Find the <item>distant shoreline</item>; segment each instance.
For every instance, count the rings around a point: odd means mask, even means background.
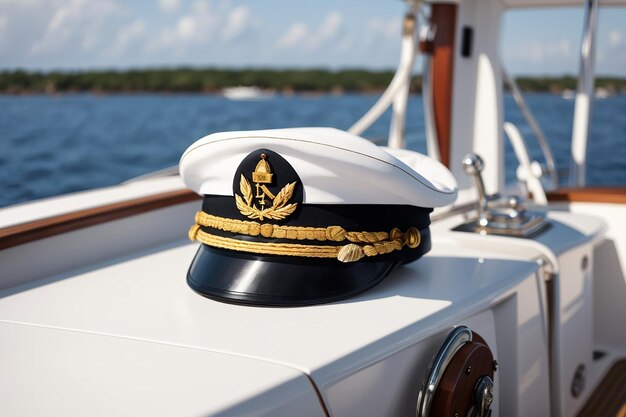
[[[38,91],[6,92],[0,91],[0,97],[34,97],[46,97],[50,98],[59,97],[77,97],[86,96],[96,98],[119,97],[117,98],[146,96],[165,97],[210,97],[225,98],[221,92],[183,91],[109,91],[105,92],[101,91],[68,91],[49,93]],[[277,91],[274,96],[284,98],[294,97],[303,98],[310,98],[334,96],[369,96],[378,97],[383,91],[376,91],[373,90],[361,92],[357,91],[351,92],[307,91],[301,91],[285,94]],[[575,97],[566,96],[568,93],[556,91],[524,91],[524,95],[550,95],[561,96],[570,99]],[[411,91],[408,96],[414,96],[421,97],[421,91]],[[609,96],[619,96],[626,95],[626,91],[617,92],[609,94]],[[510,91],[505,90],[505,95],[511,95]],[[256,101],[254,98],[249,100]]]
[[[102,70],[94,71],[62,71],[45,72],[16,70],[0,72],[0,94],[20,95],[25,94],[54,94],[88,93],[97,95],[118,94],[182,94],[191,93],[220,94],[223,88],[235,86],[255,86],[285,95],[304,94],[378,93],[383,91],[393,77],[393,71],[374,71],[358,69],[332,71],[323,69],[216,69],[212,68],[202,69],[179,68],[177,69],[149,69],[117,71]],[[571,76],[551,77],[536,77],[522,76],[516,78],[518,86],[525,92],[547,92],[557,94],[576,89],[576,78]],[[595,87],[604,89],[610,94],[626,94],[626,78],[598,76],[596,80]],[[411,93],[421,93],[422,87],[421,75],[412,78]]]

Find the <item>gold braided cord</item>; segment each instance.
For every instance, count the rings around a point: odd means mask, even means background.
[[[402,249],[405,245],[413,249],[420,245],[421,239],[419,231],[415,228],[411,228],[403,235],[397,228],[392,231],[394,239],[362,246],[352,243],[342,246],[326,246],[301,244],[256,242],[244,241],[211,234],[200,229],[200,224],[194,224],[189,231],[189,238],[210,246],[244,252],[262,254],[305,257],[322,258],[335,258],[342,262],[354,262],[366,256],[373,256],[387,254]]]
[[[196,240],[207,245],[224,249],[261,254],[325,258],[336,258],[340,247],[334,246],[324,246],[293,244],[256,242],[244,241],[210,234],[199,229],[196,233]]]
[[[346,240],[355,243],[373,243],[385,241],[389,238],[389,233],[385,232],[371,232],[363,231],[359,232],[347,231],[340,226],[331,226],[323,228],[273,225],[266,223],[262,224],[257,222],[225,218],[208,214],[202,211],[198,211],[195,217],[196,223],[202,226],[209,227],[228,232],[256,236],[261,235],[267,238],[302,240],[332,241],[339,242]]]

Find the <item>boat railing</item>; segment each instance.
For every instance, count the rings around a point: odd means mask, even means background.
[[[436,160],[441,161],[441,157],[436,127],[434,110],[432,106],[433,100],[433,88],[431,80],[431,58],[429,52],[422,54],[422,95],[424,118],[426,142],[428,155]],[[431,45],[434,40],[437,28],[435,24],[430,23],[424,26],[421,34],[420,45]]]
[[[419,29],[417,14],[421,7],[422,1],[418,0],[407,0],[409,11],[405,15],[403,23],[402,44],[400,62],[398,68],[386,90],[372,107],[355,123],[348,129],[349,133],[360,135],[379,119],[388,108],[393,105],[392,118],[388,146],[392,148],[403,148],[405,143],[404,132],[407,102],[411,79],[417,53],[417,43],[416,34]]]
[[[596,49],[596,37],[599,8],[598,0],[585,0],[585,13],[580,55],[580,63],[573,121],[571,147],[570,175],[569,179],[570,186],[585,186],[586,159],[589,125],[592,110],[594,87],[594,72]]]
[[[599,10],[598,0],[586,0],[585,5],[585,13],[580,54],[580,60],[577,89],[572,130],[571,149],[571,156],[569,172],[569,186],[581,187],[585,185],[586,165],[586,158],[590,119],[592,110],[594,87],[594,74],[597,26]],[[526,121],[531,128],[539,144],[546,162],[546,170],[550,177],[552,189],[559,188],[559,179],[552,152],[546,138],[527,105],[513,77],[509,75],[505,68],[501,66],[503,78]],[[515,131],[511,134],[507,133],[510,138],[515,137],[511,140],[523,140],[520,135],[516,136]]]
[[[559,186],[558,174],[556,168],[552,151],[548,141],[543,132],[526,103],[520,90],[515,80],[502,65],[501,70],[504,81],[515,101],[518,107],[526,121],[531,128],[543,154],[546,164],[546,172],[549,176],[551,183],[551,188],[555,189]],[[505,122],[505,130],[510,139],[514,134],[510,135]],[[520,134],[519,139],[523,140]]]
[[[519,130],[513,123],[504,122],[504,130],[513,148],[515,154],[518,160],[519,164],[516,174],[519,181],[525,186],[527,194],[531,195],[535,203],[543,205],[547,205],[547,200],[544,187],[541,181],[543,174],[543,169],[537,162],[530,159],[529,153],[524,140]]]

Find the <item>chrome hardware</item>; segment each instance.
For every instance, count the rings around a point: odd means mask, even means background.
[[[479,219],[483,219],[488,210],[488,205],[484,182],[482,176],[482,172],[484,168],[484,161],[478,154],[470,153],[463,158],[462,163],[465,173],[470,176],[474,177],[478,194],[478,213]]]
[[[585,373],[586,369],[584,364],[580,364],[576,369],[572,380],[571,387],[571,393],[574,398],[578,398],[584,389],[585,385],[586,379]]]
[[[460,348],[467,343],[472,341],[472,332],[467,326],[458,326],[451,331],[446,338],[442,346],[430,365],[428,375],[421,388],[418,396],[417,407],[417,417],[428,417],[435,391],[447,366],[453,357]]]
[[[478,417],[488,417],[491,413],[491,405],[493,401],[493,390],[494,384],[492,379],[488,376],[483,376],[477,383],[475,388],[474,395],[474,406],[478,413],[477,414]]]
[[[463,158],[462,163],[465,173],[474,177],[478,194],[477,218],[459,226],[453,230],[473,232],[483,234],[495,234],[522,237],[529,237],[543,230],[549,226],[544,212],[527,210],[523,203],[522,197],[514,196],[503,197],[498,194],[488,195],[485,190],[482,172],[485,163],[480,156],[470,153]]]

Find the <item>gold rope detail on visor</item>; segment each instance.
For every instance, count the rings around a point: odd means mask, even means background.
[[[385,232],[368,232],[364,231],[358,232],[347,231],[340,226],[318,227],[309,227],[287,226],[275,225],[266,223],[262,224],[257,222],[225,218],[208,214],[202,211],[196,213],[195,220],[198,225],[234,233],[256,236],[261,235],[267,238],[287,239],[296,240],[307,240],[330,241],[340,242],[346,240],[355,243],[373,243],[385,241],[389,238],[389,233]]]
[[[403,235],[398,229],[394,229],[391,234],[394,239],[362,246],[352,243],[342,246],[329,246],[282,243],[272,243],[244,241],[211,234],[200,229],[200,225],[194,224],[189,231],[189,238],[210,246],[244,252],[262,254],[321,258],[335,258],[342,262],[354,262],[366,256],[370,257],[390,253],[396,250],[400,250],[405,244],[410,248],[416,248],[421,242],[420,231],[415,228],[411,228]]]

